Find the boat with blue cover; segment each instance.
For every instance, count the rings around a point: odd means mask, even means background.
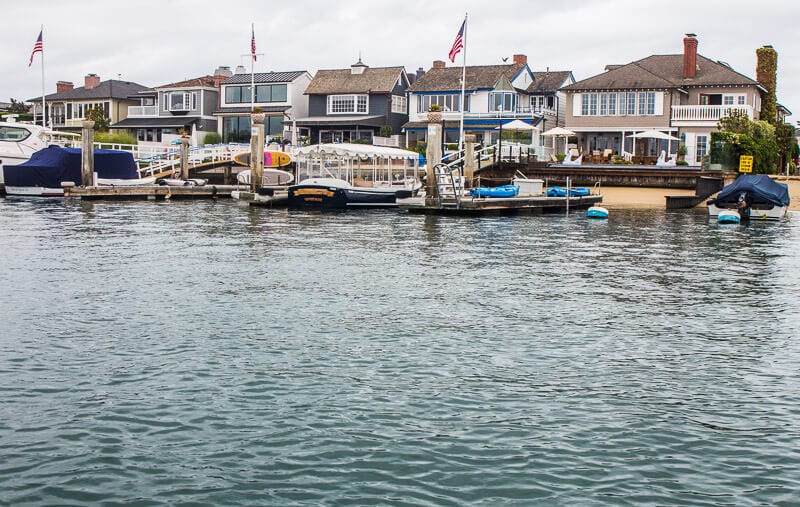
[[[554,186],[547,189],[546,194],[549,197],[567,197],[567,189],[559,186]],[[590,189],[586,187],[576,187],[569,189],[569,195],[573,197],[581,197],[590,195]]]
[[[520,187],[517,185],[501,185],[503,186],[489,187],[481,187],[470,189],[470,195],[474,198],[486,197],[491,198],[506,198],[513,197],[519,194]]]
[[[723,210],[736,209],[742,219],[779,220],[786,217],[790,203],[790,198],[788,185],[776,182],[766,174],[755,175],[741,174],[732,184],[725,186],[717,196],[707,201],[709,217],[718,217]]]

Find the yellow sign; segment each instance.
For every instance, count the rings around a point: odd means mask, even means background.
[[[740,155],[739,172],[742,173],[752,173],[753,167],[753,156]]]

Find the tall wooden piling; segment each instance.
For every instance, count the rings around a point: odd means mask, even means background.
[[[438,122],[430,122],[428,125],[427,136],[426,159],[427,159],[426,168],[426,192],[428,196],[437,197],[437,188],[435,181],[434,167],[442,161],[442,124]]]
[[[251,114],[252,127],[251,130],[251,154],[250,158],[251,180],[251,190],[257,194],[262,185],[264,165],[264,150],[265,132],[263,123],[265,115],[260,113]]]
[[[93,186],[94,182],[94,131],[93,129],[95,122],[90,120],[86,120],[81,122],[82,130],[81,168],[81,178],[82,186],[87,187]]]
[[[180,139],[180,161],[181,177],[184,181],[189,179],[189,168],[188,164],[189,156],[189,135],[182,135]]]
[[[464,137],[465,142],[464,165],[464,169],[465,187],[470,188],[473,184],[474,175],[476,168],[475,146],[476,138],[475,134],[466,134]]]

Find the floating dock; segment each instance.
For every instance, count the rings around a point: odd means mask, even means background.
[[[440,199],[432,197],[422,197],[403,199],[398,199],[398,207],[411,213],[424,214],[451,215],[470,215],[474,216],[487,215],[564,213],[570,210],[583,210],[602,202],[602,195],[596,194],[591,194],[586,196],[558,197],[549,197],[545,195],[535,196],[520,196],[505,198],[473,198],[466,195],[459,200],[451,197]]]
[[[75,197],[87,200],[157,200],[180,199],[205,199],[230,198],[232,192],[240,188],[233,185],[178,186],[158,185],[136,185],[132,186],[116,186],[64,187],[64,197]]]

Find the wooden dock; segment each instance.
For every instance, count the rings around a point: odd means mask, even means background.
[[[460,202],[451,197],[442,199],[441,206],[438,199],[429,197],[411,198],[398,200],[398,207],[411,213],[424,214],[481,216],[486,215],[531,214],[564,213],[568,210],[583,210],[602,202],[602,195],[596,194],[586,196],[561,197],[533,196],[519,196],[507,198],[474,198],[467,196],[461,198]]]
[[[154,185],[138,185],[134,186],[112,186],[68,187],[64,188],[65,197],[70,197],[88,200],[158,200],[181,199],[204,199],[231,198],[231,193],[240,187],[230,185],[180,186]]]

